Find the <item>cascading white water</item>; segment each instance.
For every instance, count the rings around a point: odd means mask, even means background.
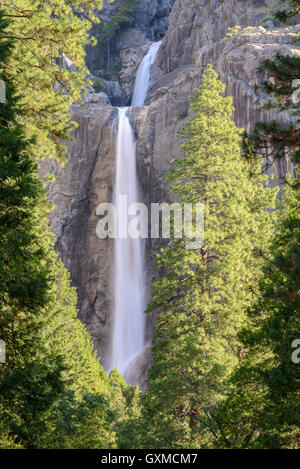
[[[136,172],[136,163],[135,142],[132,128],[128,118],[128,108],[119,108],[119,123],[117,143],[116,179],[115,190],[116,222],[116,230],[114,268],[114,296],[115,306],[113,336],[113,367],[116,367],[121,374],[125,374],[127,368],[130,362],[140,353],[144,346],[144,337],[145,321],[143,312],[145,306],[144,301],[145,295],[144,288],[144,252],[142,239],[133,239],[127,236],[127,216],[122,205],[122,196],[126,195],[128,207],[133,203],[138,202],[138,192]],[[127,237],[123,238],[119,235]]]
[[[133,95],[131,105],[134,106],[143,106],[146,98],[149,85],[151,67],[155,60],[161,43],[161,42],[154,42],[150,47],[148,52],[143,59],[140,65],[137,73]]]
[[[123,205],[124,196],[127,196],[128,207],[133,203],[138,202],[138,184],[136,170],[136,162],[135,139],[128,115],[128,108],[119,108],[117,144],[116,177],[114,193],[116,212],[116,234],[114,256],[114,319],[112,341],[112,352],[111,369],[116,368],[130,382],[131,369],[134,365],[135,360],[143,350],[145,345],[145,279],[144,242],[141,238],[133,239],[127,235],[127,227],[130,222],[127,218]],[[146,97],[149,84],[151,66],[155,59],[160,43],[153,43],[141,64],[137,74],[133,96],[132,105],[143,105]]]

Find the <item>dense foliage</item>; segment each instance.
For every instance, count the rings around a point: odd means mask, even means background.
[[[227,441],[232,447],[269,448],[299,448],[300,440],[300,422],[299,418],[300,398],[299,346],[300,328],[300,299],[299,290],[300,268],[300,192],[291,187],[287,187],[285,197],[281,209],[278,229],[271,245],[271,251],[264,268],[264,274],[260,282],[258,298],[255,304],[249,311],[249,325],[240,334],[245,352],[245,360],[233,375],[231,381],[234,386],[231,393],[218,411],[218,421],[222,423],[223,434],[219,441],[221,446]]]
[[[258,159],[260,154],[268,158],[263,170],[267,169],[277,160],[288,158],[295,163],[294,178],[288,176],[283,183],[284,196],[280,207],[277,231],[271,244],[270,255],[264,257],[266,261],[255,305],[248,311],[249,325],[241,331],[240,336],[245,352],[245,361],[234,372],[231,379],[233,390],[219,409],[217,416],[219,422],[222,422],[223,434],[219,442],[221,446],[227,441],[232,447],[259,448],[299,448],[300,444],[299,426],[300,390],[299,352],[300,322],[300,176],[297,167],[299,163],[299,105],[300,61],[298,57],[278,55],[272,60],[263,61],[258,71],[266,77],[262,88],[270,97],[264,108],[288,112],[290,116],[290,125],[283,125],[280,119],[271,123],[259,122],[255,125],[254,133],[245,139],[245,154],[249,160]],[[285,22],[299,14],[300,1],[290,1],[284,10],[279,11],[278,18]]]
[[[36,157],[40,158],[49,157],[56,158],[60,160],[64,160],[64,147],[60,141],[67,138],[70,130],[74,125],[68,112],[72,103],[80,100],[80,96],[86,84],[84,80],[86,73],[84,45],[90,41],[88,32],[91,27],[91,21],[98,22],[93,9],[102,7],[102,0],[54,0],[43,2],[36,0],[7,0],[1,4],[5,8],[4,17],[12,20],[2,37],[16,39],[7,65],[19,93],[22,97],[21,101],[24,110],[25,128],[27,136],[35,136],[37,143],[35,149]],[[62,56],[68,57],[77,68],[77,72],[60,66]]]
[[[6,362],[1,364],[0,387],[1,446],[44,447],[115,447],[115,434],[111,427],[109,400],[113,391],[105,374],[94,353],[90,338],[81,322],[77,318],[75,290],[70,287],[69,276],[52,248],[53,238],[48,227],[48,209],[42,185],[37,176],[35,157],[36,142],[26,136],[24,123],[19,119],[27,113],[20,104],[8,63],[14,46],[12,41],[6,38],[7,23],[2,13],[0,19],[1,46],[0,51],[0,77],[6,84],[6,102],[0,106],[0,217],[1,221],[0,234],[1,257],[0,272],[0,336],[6,345]]]
[[[231,97],[224,98],[220,95],[226,87],[217,79],[217,75],[210,65],[204,73],[202,85],[195,93],[191,106],[192,118],[185,127],[182,133],[186,141],[182,148],[186,156],[176,161],[167,178],[173,193],[179,196],[181,202],[203,202],[205,218],[205,242],[201,249],[192,250],[186,249],[185,240],[172,240],[171,245],[160,253],[157,260],[158,267],[164,269],[161,278],[154,284],[154,294],[148,311],[160,310],[156,325],[153,352],[153,365],[149,371],[148,389],[143,400],[144,406],[143,413],[147,430],[142,436],[142,443],[154,447],[190,448],[211,447],[220,429],[214,419],[215,412],[226,395],[230,373],[242,358],[243,348],[237,336],[239,330],[246,320],[246,308],[253,304],[263,261],[258,255],[259,251],[266,252],[273,229],[272,215],[266,209],[274,208],[275,191],[263,186],[265,176],[251,177],[248,164],[241,156],[241,132],[231,119],[233,110]]]
[[[76,294],[66,270],[53,249],[54,239],[48,227],[49,205],[37,173],[38,159],[50,156],[64,162],[64,141],[74,126],[68,112],[72,103],[79,100],[85,86],[84,45],[93,41],[88,33],[92,21],[98,23],[93,10],[102,6],[102,0],[52,0],[48,2],[33,0],[5,0],[0,11],[0,80],[6,84],[6,101],[0,104],[0,337],[6,344],[6,362],[0,364],[0,448],[300,448],[300,285],[300,176],[296,165],[293,176],[284,181],[282,199],[274,214],[277,190],[269,188],[267,176],[261,173],[278,159],[289,158],[299,165],[299,104],[300,58],[279,55],[262,63],[259,71],[265,78],[260,88],[271,97],[264,107],[285,111],[291,116],[290,124],[258,122],[253,133],[244,139],[244,159],[241,133],[232,120],[232,98],[223,96],[225,88],[210,65],[205,70],[201,87],[194,92],[189,121],[182,130],[184,157],[178,159],[169,170],[166,181],[183,209],[185,203],[204,203],[205,243],[196,249],[186,249],[187,233],[179,240],[174,229],[169,245],[156,256],[160,275],[154,286],[148,312],[158,312],[153,345],[153,362],[149,371],[147,391],[142,395],[137,388],[128,386],[116,369],[107,377],[94,351],[91,340],[83,324],[77,319]],[[106,71],[111,72],[111,41],[125,25],[132,24],[139,0],[121,0],[115,7],[111,20],[97,26],[98,43],[105,51]],[[300,13],[300,0],[291,0],[280,5],[275,14],[277,19],[289,23]],[[66,57],[72,60],[77,72],[65,66]]]

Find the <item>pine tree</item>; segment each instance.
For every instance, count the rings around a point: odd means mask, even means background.
[[[83,325],[76,317],[76,293],[70,286],[70,278],[53,249],[54,238],[49,229],[47,217],[49,210],[42,184],[38,179],[35,158],[36,142],[26,136],[25,127],[21,120],[26,115],[19,103],[9,66],[11,52],[14,46],[10,40],[4,39],[8,27],[5,13],[0,12],[0,79],[6,83],[6,102],[0,105],[0,337],[6,343],[6,362],[0,365],[0,446],[29,448],[62,447],[93,447],[103,448],[115,446],[115,434],[111,427],[110,399],[112,392],[109,382],[93,350],[91,340]]]
[[[1,387],[7,390],[5,383],[9,382],[14,396],[21,392],[26,393],[25,389],[20,389],[20,383],[25,384],[39,385],[41,394],[36,393],[36,413],[47,406],[46,399],[51,406],[51,398],[55,393],[50,384],[51,380],[57,384],[59,373],[59,365],[52,370],[33,360],[32,343],[38,330],[38,321],[35,320],[41,308],[45,307],[48,301],[48,290],[51,279],[50,266],[47,258],[49,250],[46,243],[51,240],[43,231],[47,209],[41,185],[36,174],[37,167],[31,155],[34,142],[25,137],[24,128],[17,122],[22,113],[17,101],[14,88],[6,66],[12,47],[11,41],[2,40],[0,49],[1,59],[1,79],[6,83],[6,103],[0,105],[0,118],[1,122],[0,135],[0,219],[1,223],[0,234],[1,263],[0,270],[0,306],[1,310],[0,321],[1,338],[6,344],[7,361],[1,368]],[[7,422],[12,433],[18,434],[14,422],[22,419],[20,407],[18,417],[14,419],[10,411],[15,412],[11,406],[17,402],[13,399],[9,402],[9,393],[2,395],[0,407],[3,423]],[[1,12],[1,37],[8,26]],[[20,361],[29,365],[32,373],[26,373],[24,367],[19,368]]]
[[[148,374],[148,390],[143,399],[143,412],[144,446],[155,448],[168,447],[177,448],[210,447],[221,431],[214,420],[216,410],[228,391],[227,382],[231,372],[242,358],[243,349],[236,335],[245,321],[245,310],[253,301],[262,263],[256,254],[259,250],[266,250],[273,231],[272,215],[266,210],[274,207],[275,192],[265,186],[266,180],[265,176],[250,177],[249,166],[241,156],[241,132],[231,119],[233,110],[231,97],[224,98],[220,95],[226,89],[210,65],[204,72],[202,86],[195,91],[191,107],[192,118],[184,128],[182,134],[186,141],[182,147],[185,156],[177,161],[166,176],[172,191],[182,202],[203,202],[205,206],[205,242],[201,249],[193,250],[186,249],[184,239],[172,239],[168,248],[161,251],[157,258],[157,266],[162,269],[162,275],[153,287],[154,294],[147,311],[160,311],[157,321],[153,349],[153,363]]]
[[[95,15],[95,10],[102,7],[102,0],[54,0],[50,2],[40,2],[40,0],[6,0],[4,17],[12,20],[2,37],[14,39],[14,44],[8,66],[18,93],[22,98],[24,113],[26,135],[35,137],[38,144],[35,149],[35,155],[37,159],[48,158],[54,158],[64,162],[65,147],[61,140],[66,140],[75,125],[69,112],[72,104],[80,101],[82,93],[87,83],[85,79],[88,72],[85,63],[85,52],[84,45],[96,42],[89,34],[92,24],[100,21]],[[63,53],[72,61],[77,70],[61,68],[61,59]]]
[[[284,111],[290,115],[290,122],[284,125],[281,118],[276,121],[268,122],[262,121],[255,124],[254,131],[249,135],[245,134],[244,147],[244,152],[247,159],[261,159],[264,161],[263,170],[268,170],[271,165],[277,160],[284,159],[287,155],[296,165],[300,162],[299,140],[300,142],[299,119],[299,106],[300,96],[299,92],[300,74],[300,59],[296,56],[288,56],[278,53],[273,60],[269,59],[262,62],[258,68],[258,72],[264,79],[261,86],[255,86],[270,97],[262,107],[266,114],[271,109],[275,109],[279,111]],[[276,12],[275,17],[283,23],[287,23],[290,19],[294,19],[300,14],[300,0],[291,0],[286,3]],[[297,33],[296,40],[299,35]]]
[[[218,420],[222,423],[224,435],[235,447],[254,448],[300,448],[299,418],[300,400],[300,372],[297,351],[292,347],[295,340],[299,348],[300,329],[300,192],[291,184],[286,187],[279,220],[278,228],[271,247],[271,254],[264,269],[257,302],[249,312],[250,325],[241,332],[241,338],[245,352],[245,360],[234,374],[231,381],[234,386],[232,393],[219,410]],[[296,355],[294,360],[292,355],[293,351]]]
[[[44,417],[46,421],[47,432],[36,431],[36,440],[38,447],[73,448],[116,448],[116,437],[112,427],[112,418],[113,390],[105,373],[94,351],[91,339],[85,327],[77,317],[77,298],[75,289],[70,287],[70,276],[59,259],[55,261],[52,272],[56,281],[52,284],[51,301],[43,313],[43,322],[40,327],[40,340],[46,352],[42,358],[42,349],[38,350],[41,360],[48,361],[50,352],[61,364],[62,369],[61,378],[64,387]]]
[[[249,325],[239,334],[243,344],[245,359],[238,369],[233,373],[231,380],[232,392],[219,408],[216,418],[223,430],[219,442],[221,446],[228,440],[233,447],[254,448],[300,448],[299,421],[299,367],[292,359],[292,343],[300,337],[299,322],[299,280],[300,202],[299,195],[300,181],[298,172],[293,180],[287,174],[283,188],[284,195],[281,206],[276,234],[271,245],[270,254],[265,257],[266,263],[257,293],[256,304],[248,311]],[[254,132],[245,139],[244,146],[245,154],[248,160],[263,160],[268,156],[267,164],[262,165],[264,170],[275,161],[287,157],[298,166],[300,159],[299,144],[300,140],[299,127],[299,96],[300,60],[295,56],[284,56],[279,54],[272,60],[265,60],[257,70],[266,77],[261,87],[270,97],[264,108],[266,112],[272,108],[290,113],[290,123],[283,125],[280,120],[269,123],[259,122],[255,125]],[[300,11],[300,0],[290,0],[277,12],[276,17],[284,23],[293,21]]]
[[[264,74],[266,78],[260,88],[271,97],[264,106],[266,112],[273,108],[279,111],[285,111],[289,113],[291,121],[287,124],[283,124],[279,121],[265,122],[260,122],[256,123],[252,134],[246,137],[244,144],[244,151],[247,159],[257,159],[264,160],[263,170],[268,170],[271,165],[277,160],[284,158],[288,155],[295,164],[299,164],[300,158],[299,143],[300,139],[299,120],[299,98],[300,62],[299,57],[285,56],[277,54],[274,60],[267,60],[262,63],[258,69],[259,73]]]
[[[126,449],[130,448],[134,449],[134,443],[139,436],[140,411],[141,413],[140,404],[140,398],[141,394],[137,386],[128,386],[125,381],[115,368],[110,375],[110,384],[113,390],[111,410],[113,414],[113,428],[117,436],[117,443],[118,449]]]

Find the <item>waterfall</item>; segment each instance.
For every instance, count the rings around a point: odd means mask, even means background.
[[[154,62],[158,52],[161,42],[154,42],[150,47],[148,52],[143,59],[140,65],[137,73],[133,95],[131,105],[134,106],[143,106],[146,98],[149,85],[151,67]]]
[[[114,299],[115,305],[113,335],[113,367],[116,367],[121,374],[125,374],[127,368],[131,360],[140,353],[144,346],[144,339],[145,321],[143,311],[145,306],[144,301],[145,294],[144,279],[144,270],[143,239],[121,238],[120,233],[127,235],[127,215],[122,208],[122,196],[127,195],[127,206],[138,201],[138,192],[136,172],[136,165],[135,142],[132,128],[128,118],[128,108],[119,108],[119,124],[117,142],[116,179],[115,188],[116,228],[117,236],[115,240],[114,273]]]
[[[118,125],[116,159],[116,176],[114,192],[114,199],[116,210],[116,235],[114,253],[114,309],[112,343],[112,352],[111,369],[116,368],[130,383],[130,377],[136,359],[143,350],[145,345],[145,319],[144,310],[146,305],[145,292],[145,277],[144,240],[140,238],[132,239],[127,234],[128,219],[123,206],[124,196],[127,196],[127,205],[138,202],[138,183],[136,169],[136,154],[134,133],[128,117],[128,107],[118,108]],[[153,43],[138,69],[132,101],[132,105],[143,105],[146,98],[150,77],[150,70],[157,54],[160,43]]]

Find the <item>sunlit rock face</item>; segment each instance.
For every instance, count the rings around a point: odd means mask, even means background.
[[[208,63],[212,63],[226,86],[226,94],[233,96],[235,111],[233,118],[238,126],[249,130],[257,120],[267,120],[280,119],[286,123],[290,117],[285,114],[278,115],[274,110],[264,114],[256,108],[266,97],[254,91],[254,87],[262,78],[257,75],[256,69],[262,60],[275,57],[276,53],[300,55],[293,34],[297,31],[297,27],[277,29],[266,29],[258,24],[269,15],[267,10],[279,2],[268,0],[264,1],[216,0],[190,0],[176,0],[169,18],[169,28],[164,38],[152,71],[150,87],[145,106],[130,108],[130,121],[134,127],[137,140],[136,151],[138,176],[143,201],[150,207],[151,202],[164,202],[172,199],[164,179],[170,164],[181,155],[179,131],[186,121],[189,105],[194,88],[200,85],[202,72]],[[77,287],[79,316],[87,326],[103,364],[108,363],[109,341],[112,321],[111,272],[113,261],[113,240],[100,240],[96,234],[96,226],[99,218],[96,214],[96,209],[100,202],[112,202],[115,171],[116,126],[117,108],[103,104],[104,95],[93,98],[89,95],[88,102],[73,107],[73,117],[80,124],[74,133],[74,142],[69,143],[68,162],[64,170],[49,162],[43,164],[41,172],[53,171],[58,179],[48,187],[49,198],[56,206],[51,215],[51,225],[57,239],[56,248],[71,273],[73,284]],[[123,63],[121,84],[124,101],[130,100],[137,68],[149,48],[150,41],[140,29],[133,28],[120,37],[119,45]],[[148,298],[151,292],[151,285],[156,275],[153,265],[155,255],[161,245],[159,240],[147,240],[146,248]],[[152,358],[148,346],[138,360],[134,379],[144,388],[147,369]],[[286,172],[293,171],[288,158],[280,163],[276,162],[272,167],[277,185]],[[151,342],[154,318],[147,317],[147,340]],[[228,28],[239,24],[242,28],[238,34],[225,38]]]
[[[164,71],[169,72],[184,64],[191,64],[195,63],[195,58],[199,50],[204,46],[216,43],[225,37],[228,32],[228,28],[238,25],[242,27],[258,25],[267,16],[270,9],[278,4],[279,0],[250,0],[246,1],[234,0],[203,0],[199,1],[191,0],[177,0],[171,12],[169,19],[169,27],[163,44],[160,50],[158,61],[159,65]]]

